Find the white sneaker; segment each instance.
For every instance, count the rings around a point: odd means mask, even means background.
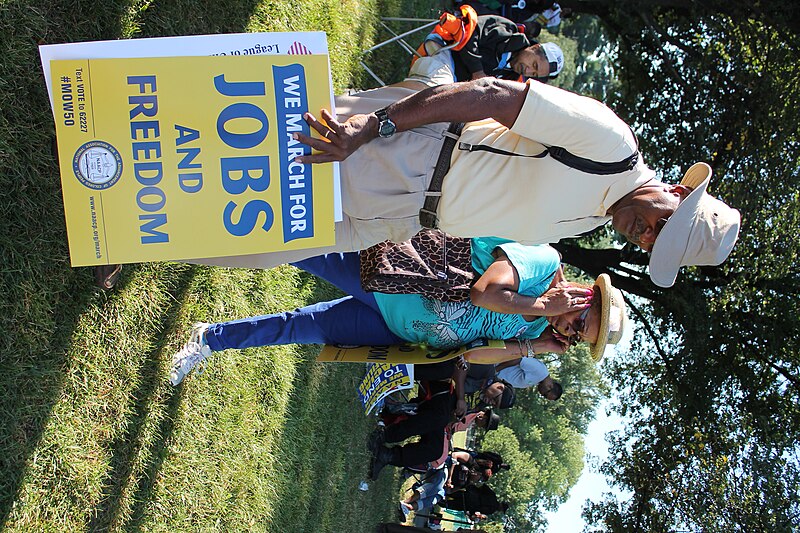
[[[184,347],[173,356],[172,367],[170,371],[169,378],[170,383],[174,386],[180,384],[183,380],[194,368],[203,363],[212,355],[212,351],[206,342],[205,333],[208,328],[209,324],[205,323],[197,323],[194,326],[189,340]],[[203,364],[198,370],[198,375],[203,372],[205,365]]]
[[[403,520],[404,524],[408,519],[409,514],[414,510],[413,506],[401,500],[399,503],[399,509],[400,513],[399,513]]]

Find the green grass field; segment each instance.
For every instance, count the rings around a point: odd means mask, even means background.
[[[214,321],[282,310],[334,295],[331,288],[290,267],[259,271],[217,269],[176,264],[149,264],[125,268],[117,290],[105,294],[93,288],[90,268],[70,269],[60,192],[58,166],[52,151],[54,127],[38,57],[38,44],[136,37],[250,31],[327,30],[336,92],[363,85],[357,55],[374,41],[378,5],[372,0],[227,1],[151,0],[50,0],[46,1],[2,0],[0,4],[0,201],[3,227],[0,239],[3,326],[0,335],[0,527],[9,531],[220,531],[331,532],[372,531],[376,522],[392,518],[399,482],[387,474],[365,494],[356,488],[366,474],[368,456],[364,444],[370,426],[353,392],[363,370],[359,365],[315,364],[316,347],[288,347],[217,354],[204,375],[190,377],[181,387],[172,388],[166,380],[171,355],[183,344],[194,320]],[[391,8],[431,10],[430,3],[395,2]]]

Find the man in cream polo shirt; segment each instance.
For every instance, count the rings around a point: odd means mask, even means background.
[[[449,157],[450,166],[441,183],[441,195],[436,211],[439,228],[453,235],[467,237],[496,236],[528,244],[551,243],[589,231],[611,220],[617,230],[646,251],[651,251],[650,276],[658,286],[671,287],[681,265],[719,264],[727,258],[737,238],[740,221],[739,212],[705,193],[712,170],[703,162],[690,167],[680,185],[661,183],[639,156],[630,169],[603,175],[579,171],[549,156],[535,158],[548,147],[563,147],[575,156],[600,163],[623,162],[637,151],[637,142],[628,125],[598,101],[534,81],[523,83],[487,78],[425,89],[408,82],[337,99],[337,118],[322,110],[322,122],[309,114],[305,118],[322,138],[296,137],[316,150],[315,154],[296,159],[303,164],[341,161],[343,221],[336,225],[336,246],[305,250],[203,260],[204,263],[263,268],[333,251],[360,250],[387,239],[404,241],[421,229],[419,213],[423,206],[450,122],[467,123]]]

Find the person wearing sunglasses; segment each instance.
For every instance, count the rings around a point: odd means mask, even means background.
[[[492,364],[524,356],[532,357],[537,353],[554,352],[561,353],[568,348],[574,326],[587,308],[593,308],[584,317],[583,340],[604,347],[601,314],[608,312],[605,296],[602,303],[593,290],[564,280],[559,253],[549,246],[523,246],[516,243],[497,243],[491,239],[473,239],[473,265],[481,275],[471,289],[469,301],[445,302],[414,294],[389,294],[365,292],[361,287],[359,254],[355,253],[326,255],[299,262],[297,266],[330,282],[349,295],[343,298],[311,305],[291,311],[212,324],[200,323],[196,325],[187,344],[174,355],[169,380],[175,386],[216,351],[282,344],[332,344],[385,345],[416,343],[438,348],[455,348],[481,338],[505,340],[505,349],[475,355],[489,360],[472,362]],[[423,379],[449,379],[457,375],[453,366],[421,365],[428,372],[438,371],[438,377],[428,376]],[[601,277],[602,287],[610,290],[610,279]]]
[[[627,321],[627,309],[621,292],[612,285],[608,275],[602,274],[595,281],[591,288],[587,288],[591,294],[585,307],[568,310],[562,313],[544,317],[547,325],[536,339],[517,338],[516,342],[507,340],[504,348],[484,348],[464,353],[462,365],[456,359],[433,364],[414,366],[417,379],[443,379],[447,376],[452,376],[456,401],[454,412],[456,416],[462,415],[476,399],[469,396],[476,390],[481,390],[482,401],[490,400],[491,389],[484,391],[483,386],[497,380],[501,381],[513,387],[514,385],[498,375],[497,364],[502,372],[505,362],[518,363],[524,360],[532,360],[541,365],[545,375],[536,381],[538,392],[546,399],[554,401],[561,397],[563,390],[561,384],[551,378],[544,365],[536,360],[535,355],[543,353],[564,353],[569,347],[580,342],[589,344],[590,357],[598,363],[603,357],[607,345],[619,343]],[[555,286],[562,288],[576,284],[560,280]]]
[[[170,380],[176,386],[196,366],[220,350],[284,344],[331,344],[384,345],[416,343],[438,348],[456,348],[479,338],[536,340],[548,326],[546,317],[586,308],[591,290],[563,282],[559,253],[549,246],[525,246],[488,238],[472,240],[472,265],[480,276],[470,291],[469,301],[445,302],[414,294],[388,294],[364,291],[361,286],[359,253],[330,254],[295,263],[297,267],[328,281],[349,295],[343,298],[311,305],[291,311],[210,324],[201,323],[196,326],[188,343],[174,356]],[[536,350],[561,349],[562,344],[548,335],[534,346]],[[510,342],[509,357],[519,357],[519,343]],[[451,367],[443,376],[434,379],[449,379],[454,372]]]
[[[603,358],[607,344],[617,344],[621,338],[627,322],[627,309],[621,291],[612,285],[610,277],[606,274],[601,274],[595,281],[591,288],[592,294],[588,308],[570,310],[560,314],[546,317],[548,325],[536,340],[519,339],[520,348],[516,353],[507,342],[506,349],[498,349],[486,348],[469,352],[463,357],[471,364],[497,364],[515,360],[508,354],[517,353],[521,357],[533,357],[540,352],[563,353],[571,346],[580,342],[589,343],[590,355],[594,361],[598,362]]]

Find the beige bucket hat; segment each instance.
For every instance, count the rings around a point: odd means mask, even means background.
[[[661,230],[653,245],[649,265],[650,279],[658,286],[667,288],[673,285],[681,266],[698,265],[718,265],[726,260],[738,238],[741,221],[741,216],[739,212],[706,192],[713,171],[708,164],[700,162],[689,167],[680,184],[693,188],[692,192],[681,202]]]
[[[602,274],[594,281],[595,291],[599,288],[601,299],[601,307],[600,324],[597,342],[590,345],[590,355],[595,362],[599,362],[603,357],[605,349],[608,344],[617,344],[622,337],[627,319],[627,309],[621,291],[612,286],[610,278],[607,274]]]

